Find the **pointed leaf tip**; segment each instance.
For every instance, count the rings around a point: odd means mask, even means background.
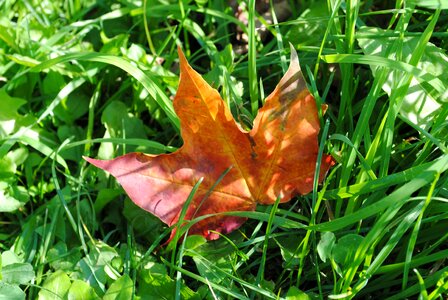
[[[99,168],[104,169],[104,167],[102,163],[100,163],[104,161],[100,160],[99,160],[91,158],[86,156],[82,156],[83,159],[85,160],[89,163]]]
[[[295,70],[300,71],[301,70],[299,62],[299,60],[297,52],[294,47],[291,43],[289,43],[290,45],[290,68],[294,68]]]
[[[189,66],[188,62],[183,52],[181,47],[179,45],[177,48],[179,58],[180,68],[182,69],[187,66]]]
[[[94,160],[91,158],[83,155],[82,158],[88,162],[91,163],[91,160]]]

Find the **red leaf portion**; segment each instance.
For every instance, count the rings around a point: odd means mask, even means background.
[[[92,164],[111,173],[120,183],[134,203],[155,215],[170,226],[177,222],[183,205],[187,199],[193,187],[202,176],[204,179],[187,211],[186,220],[190,220],[194,216],[198,216],[228,211],[250,211],[255,209],[256,202],[250,200],[250,195],[244,182],[239,179],[237,170],[233,169],[226,175],[216,189],[208,196],[204,202],[200,205],[210,188],[226,169],[225,165],[229,166],[228,162],[223,161],[221,165],[213,166],[198,155],[198,159],[193,159],[186,155],[182,155],[182,147],[177,153],[154,156],[141,153],[132,153],[107,161],[85,158]],[[245,220],[245,218],[216,216],[205,220],[190,229],[190,234],[201,234],[210,240],[218,237],[215,233],[210,233],[208,229],[212,229],[223,233],[228,233],[239,227]],[[235,190],[235,195],[231,193]],[[213,174],[217,175],[211,178]]]
[[[230,211],[253,211],[257,203],[272,204],[279,195],[282,202],[288,202],[294,195],[308,193],[312,189],[315,166],[317,160],[319,123],[315,101],[307,89],[300,68],[297,55],[292,48],[291,64],[287,72],[256,117],[253,129],[249,132],[243,131],[235,121],[216,90],[211,87],[189,65],[179,48],[181,72],[179,87],[173,103],[176,112],[181,122],[181,132],[184,144],[176,153],[155,156],[139,153],[132,153],[107,161],[86,158],[90,163],[111,173],[120,183],[133,201],[139,206],[157,216],[168,225],[173,225],[178,221],[181,210],[193,187],[202,176],[204,179],[187,210],[185,220],[204,215]],[[246,218],[217,215],[201,221],[191,227],[189,234],[201,234],[208,239],[217,239],[219,235],[209,231],[228,233],[237,228],[244,222]],[[324,156],[320,172],[320,181],[334,161],[331,156]],[[211,189],[225,171],[231,169],[213,190]]]

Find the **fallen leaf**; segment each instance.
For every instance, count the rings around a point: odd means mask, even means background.
[[[217,239],[220,233],[226,234],[236,229],[245,222],[246,218],[215,214],[232,211],[253,211],[257,204],[273,204],[279,196],[282,202],[287,202],[295,195],[309,193],[312,189],[318,150],[318,134],[320,127],[316,104],[306,86],[295,50],[291,47],[291,60],[290,67],[255,118],[253,128],[250,132],[245,131],[236,123],[217,90],[213,89],[188,63],[182,51],[178,49],[180,60],[180,83],[173,104],[181,123],[181,133],[184,143],[182,147],[173,154],[151,155],[140,153],[130,153],[107,161],[85,158],[90,163],[109,172],[117,179],[129,196],[137,205],[153,214],[170,226],[177,223],[183,206],[196,183],[203,177],[203,180],[186,211],[185,221],[208,214],[214,215],[192,225],[188,234],[200,234],[210,240]],[[334,163],[332,156],[324,155],[321,165],[319,182]],[[212,190],[213,186],[226,171],[228,171]]]

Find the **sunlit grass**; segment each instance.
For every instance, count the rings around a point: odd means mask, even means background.
[[[163,2],[23,1],[0,2],[0,153],[1,264],[0,296],[16,299],[78,298],[207,299],[274,299],[304,295],[321,299],[345,299],[356,298],[401,299],[407,298],[446,299],[448,287],[447,249],[448,207],[448,129],[446,33],[448,27],[446,5],[431,1],[398,1],[385,7],[384,1],[289,1],[289,15],[283,19],[284,8],[270,4],[265,13],[257,10],[257,1],[242,1],[239,16],[223,1]],[[192,66],[219,90],[238,122],[248,129],[266,95],[272,91],[287,66],[289,43],[298,51],[305,78],[318,104],[328,104],[328,111],[321,115],[321,153],[331,153],[337,161],[322,185],[315,184],[313,192],[286,203],[258,207],[255,212],[231,212],[250,220],[237,231],[210,243],[197,236],[184,237],[181,233],[203,216],[178,229],[177,242],[162,246],[171,232],[159,220],[134,205],[112,178],[82,161],[82,154],[107,159],[135,150],[155,154],[175,151],[181,144],[179,122],[170,104],[178,86],[177,46],[182,46]],[[263,38],[259,24],[269,25]]]

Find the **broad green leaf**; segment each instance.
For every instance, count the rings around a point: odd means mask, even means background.
[[[151,256],[147,259],[150,260],[145,264],[143,269],[146,270],[147,270],[148,273],[153,274],[158,273],[156,274],[161,274],[166,275],[167,273],[168,275],[166,266],[164,264],[157,262],[157,260],[155,257]],[[147,273],[143,272],[142,274],[144,275]]]
[[[80,91],[79,88],[70,93],[67,97],[62,99],[59,104],[55,107],[53,112],[55,116],[59,118],[63,123],[71,124],[78,119],[83,116],[88,112],[89,106],[89,99],[87,95]]]
[[[95,292],[93,288],[87,283],[81,280],[74,280],[72,284],[71,285],[66,297],[67,300],[99,300],[100,298]]]
[[[134,229],[137,236],[144,238],[150,241],[155,241],[160,235],[163,231],[164,228],[163,223],[154,216],[146,211],[141,209],[130,200],[126,198],[124,202],[123,214],[128,222]],[[122,191],[119,192],[122,193]]]
[[[141,299],[157,299],[174,300],[176,295],[173,294],[176,289],[176,282],[167,275],[156,273],[152,273],[147,270],[143,270],[140,272],[139,285],[137,292],[137,295],[141,297]],[[181,289],[181,299],[200,299],[199,295],[191,290],[189,287],[183,286]]]
[[[81,253],[79,248],[72,248],[69,252],[67,246],[64,242],[59,242],[48,250],[46,258],[50,265],[53,269],[66,271],[68,272],[73,270],[76,264],[81,258]]]
[[[3,40],[8,46],[14,48],[16,51],[17,49],[17,48],[15,44],[15,38],[13,35],[14,31],[13,29],[12,22],[7,22],[7,26],[3,25],[4,24],[0,25],[0,40]],[[5,19],[5,24],[6,22],[6,17]],[[1,71],[1,67],[0,69]]]
[[[317,246],[317,249],[319,256],[323,262],[326,262],[327,258],[331,258],[332,254],[332,250],[336,241],[336,238],[333,232],[324,232],[321,234],[321,238]]]
[[[98,295],[101,296],[104,294],[106,284],[109,278],[105,271],[105,267],[112,262],[114,257],[119,256],[115,249],[106,244],[101,242],[97,242],[96,244],[91,246],[91,250],[88,255],[88,257],[85,257],[78,262],[78,267],[81,269],[78,276],[90,284],[95,290]]]
[[[84,139],[85,135],[83,128],[73,125],[63,125],[57,128],[57,135],[60,141],[62,142],[67,139],[76,140],[80,140]],[[83,152],[81,147],[74,147],[67,149],[63,149],[59,152],[60,156],[67,160],[71,160],[77,162],[79,162],[82,156]]]
[[[321,40],[325,32],[328,22],[329,14],[327,4],[323,1],[312,1],[309,8],[305,9],[297,19],[291,22],[296,23],[291,28],[291,30],[286,33],[286,36],[289,41],[294,44],[298,44],[302,46],[319,46],[322,42]],[[313,20],[311,23],[309,19]]]
[[[20,107],[26,103],[26,100],[20,98],[10,97],[6,91],[4,90],[6,89],[0,89],[0,122],[11,120],[13,120],[19,117],[20,116],[18,112],[17,111]]]
[[[17,168],[16,164],[8,157],[7,156],[0,159],[0,180],[5,180],[9,179],[14,176],[15,173]]]
[[[6,251],[4,251],[1,255],[1,259],[2,265],[3,267],[8,265],[11,264],[23,262],[21,260],[14,251],[8,250]]]
[[[25,292],[17,285],[14,285],[10,284],[0,281],[0,300],[25,300],[26,296]]]
[[[54,97],[56,95],[63,89],[66,84],[66,82],[61,74],[57,72],[51,71],[49,71],[47,75],[45,77],[43,81],[42,90],[44,94],[51,95]]]
[[[0,191],[0,212],[13,212],[22,207],[23,207],[24,203],[6,193],[8,192],[1,190]]]
[[[103,112],[101,117],[101,121],[105,126],[109,133],[111,137],[141,138],[147,139],[142,120],[131,115],[127,112],[128,108],[123,102],[117,101],[113,101],[105,108]]]
[[[104,188],[99,191],[96,199],[94,205],[95,213],[98,214],[101,212],[104,207],[105,206],[110,202],[117,197],[122,194],[122,193],[121,189],[116,188],[114,189]]]
[[[123,102],[117,101],[113,101],[104,110],[101,117],[101,121],[107,129],[103,138],[132,138],[147,139],[143,123],[141,120],[127,113],[128,107]],[[103,158],[112,158],[115,154],[115,147],[110,143],[101,143],[99,151],[99,156]],[[137,147],[132,145],[126,145],[126,151],[136,151]]]
[[[334,246],[332,250],[332,255],[335,261],[343,267],[345,265],[350,263],[354,256],[358,247],[361,243],[364,238],[356,234],[347,234],[339,239],[337,243]]]
[[[233,266],[234,257],[240,253],[236,252],[233,244],[233,246],[224,240],[221,239],[214,243],[204,243],[201,245],[195,245],[195,248],[187,248],[185,255],[191,256],[193,259],[200,276],[210,282],[225,286],[231,285],[231,281],[227,274],[232,274],[234,265]],[[231,239],[235,242],[239,240]],[[198,239],[199,243],[202,239]]]
[[[26,284],[30,282],[35,276],[33,268],[31,264],[27,263],[12,263],[14,264],[9,264],[3,267],[1,272],[2,276],[2,281],[6,283],[15,284]]]
[[[44,132],[40,130],[36,131],[30,128],[21,130],[13,136],[15,139],[25,145],[30,146],[35,149],[41,153],[45,156],[50,157],[54,157],[55,147],[54,145],[50,146],[43,142],[44,141],[49,142]],[[11,139],[12,143],[4,143],[0,148],[0,157],[3,157],[3,155],[8,153],[10,148],[15,141]],[[56,161],[64,167],[64,168],[69,169],[64,159],[59,155],[56,156]]]
[[[131,299],[134,291],[134,284],[131,278],[126,274],[124,274],[124,275],[111,284],[111,285],[104,295],[103,300],[126,300]]]
[[[302,252],[299,251],[300,237],[297,235],[291,234],[293,235],[283,236],[276,239],[275,240],[280,249],[281,253],[284,263],[284,267],[290,269],[290,268],[298,265],[302,256]]]
[[[138,62],[145,63],[146,59],[146,52],[144,48],[141,45],[133,43],[126,51],[123,51],[126,56],[127,57],[132,60]]]
[[[312,299],[311,297],[307,295],[307,294],[296,287],[295,286],[291,286],[288,290],[288,291],[285,298],[287,300],[308,300]]]
[[[192,257],[200,275],[204,278],[211,282],[223,284],[226,285],[231,283],[226,276],[226,274],[222,272],[218,272],[217,269],[228,273],[232,273],[232,268],[231,259],[227,256],[223,256],[219,258],[213,256],[208,258],[200,256],[201,255],[197,255]]]
[[[28,149],[24,147],[20,147],[20,148],[15,149],[8,152],[6,156],[7,157],[9,158],[11,162],[12,162],[17,166],[21,165],[25,162],[28,157],[29,151]]]
[[[58,300],[63,299],[66,295],[71,285],[70,279],[64,271],[59,270],[49,276],[43,283],[42,288],[39,292],[38,296],[38,300]]]
[[[7,136],[14,132],[16,125],[17,120],[22,117],[17,112],[22,105],[26,103],[26,100],[19,98],[10,97],[4,89],[0,89],[0,139]]]
[[[197,235],[191,235],[193,236],[188,236],[186,239],[185,245],[185,249],[192,250],[193,250],[205,244],[207,241],[203,236]]]
[[[103,45],[101,49],[100,50],[101,53],[114,55],[119,56],[121,53],[120,49],[126,48],[128,44],[129,36],[125,34],[120,34],[110,38],[109,38],[104,35],[102,37]]]
[[[92,286],[97,294],[102,295],[104,294],[105,286],[107,279],[106,275],[103,267],[92,266],[87,258],[83,258],[77,263],[77,268],[79,268],[80,278],[85,281],[91,286]]]

